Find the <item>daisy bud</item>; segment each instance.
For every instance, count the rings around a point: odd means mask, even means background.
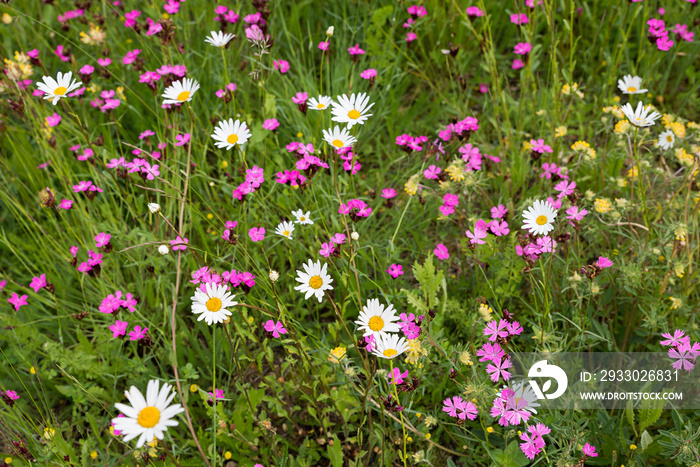
[[[274,270],[270,270],[269,274],[269,278],[274,284],[279,278],[279,274],[278,272]]]
[[[160,212],[161,208],[161,207],[159,204],[155,203],[148,203],[148,207],[149,211],[153,214]]]
[[[334,32],[334,26],[331,26],[327,28],[326,33],[327,36],[333,36]]]
[[[359,240],[359,233],[357,232],[352,232],[351,237],[352,240],[357,241]]]
[[[167,245],[161,245],[160,247],[159,245],[158,252],[162,255],[166,255],[169,253],[169,249]]]

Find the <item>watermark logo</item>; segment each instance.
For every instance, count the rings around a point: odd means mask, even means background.
[[[528,378],[549,378],[543,385],[541,390],[538,383],[532,379],[528,380],[530,385],[538,399],[555,399],[561,396],[566,390],[568,386],[568,378],[565,372],[559,367],[555,365],[547,363],[547,360],[542,360],[535,363],[530,369],[528,373]],[[557,385],[556,391],[552,393],[548,393],[552,384],[552,379],[556,381]]]

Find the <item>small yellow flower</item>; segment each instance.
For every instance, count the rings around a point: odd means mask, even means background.
[[[168,19],[169,18],[169,14],[167,13],[162,13],[161,17],[164,19]]]
[[[409,179],[405,184],[404,191],[405,189],[406,193],[412,196],[416,194],[418,189],[417,176],[415,175],[410,178]]]
[[[628,177],[626,178],[636,179],[639,173],[638,167],[636,166],[632,166],[628,171],[626,176]]]
[[[610,211],[611,209],[611,204],[609,200],[605,198],[599,198],[595,200],[594,205],[596,211],[600,213],[605,213]]]
[[[210,220],[214,218],[212,217],[214,217],[212,213],[208,213],[206,217]]]
[[[3,13],[2,18],[2,22],[5,24],[10,24],[12,21],[12,16],[6,13]]]
[[[629,121],[625,120],[621,120],[615,125],[614,130],[614,132],[617,133],[621,134],[626,132],[630,127],[630,125]]]
[[[486,431],[491,434],[492,432],[493,434],[495,430],[491,427],[487,427]]]
[[[406,439],[406,441],[410,443],[411,442],[413,441],[412,437],[408,436]]]
[[[29,372],[34,375],[35,373],[36,375],[36,371],[34,366],[31,366]]]
[[[5,463],[7,464],[11,464],[13,460],[11,457],[6,457],[4,460]]]
[[[679,263],[677,263],[674,268],[674,271],[677,277],[682,278],[684,277],[685,272],[685,268],[683,264]]]
[[[228,451],[226,453],[225,451],[224,457],[226,460],[230,460],[232,456],[232,453]]]
[[[631,444],[630,447],[631,450],[633,451],[637,449],[637,446],[635,444]]]
[[[426,433],[425,436],[426,439],[429,440],[431,439],[431,435],[430,433]]]
[[[555,129],[555,137],[562,137],[566,135],[567,133],[568,132],[566,127],[564,126],[560,126]]]
[[[332,349],[329,354],[328,360],[335,364],[337,364],[343,359],[346,354],[346,348],[344,347],[337,347],[333,349]]]
[[[423,417],[422,416],[422,414],[420,413],[416,413],[416,417],[419,418]]]
[[[430,426],[438,424],[437,423],[437,419],[431,415],[427,415],[425,421],[426,428],[430,428]]]
[[[671,130],[672,130],[675,135],[680,138],[684,138],[686,135],[686,128],[682,123],[678,122],[674,122],[669,125]]]
[[[194,393],[198,391],[199,387],[197,384],[191,384],[189,389],[190,389],[191,392]]]
[[[297,138],[301,138],[303,137],[303,133],[302,132],[298,132],[296,135]]]
[[[248,322],[251,324],[255,323],[254,322],[254,318],[251,316],[252,317],[248,317]]]
[[[226,169],[228,166],[228,162],[226,161],[222,161],[221,165],[219,166],[223,169]]]
[[[90,456],[92,459],[96,459],[98,457],[98,453],[96,451],[92,451],[90,452]]]
[[[473,361],[471,359],[470,351],[469,353],[466,349],[465,351],[461,352],[459,356],[459,358],[462,364],[467,365],[473,365]]]
[[[479,308],[479,312],[486,323],[493,319],[492,314],[493,311],[492,308],[485,304],[480,304]]]
[[[47,428],[44,428],[44,438],[48,440],[52,439],[55,435],[55,429],[49,427],[45,427]]]

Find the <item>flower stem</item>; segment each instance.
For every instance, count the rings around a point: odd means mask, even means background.
[[[404,421],[402,411],[399,414],[402,427],[403,447],[403,454],[402,458],[404,467],[407,467],[406,460],[407,456],[406,441],[406,434]],[[393,386],[394,397],[396,398],[396,403],[399,404],[399,400],[398,393],[395,381],[392,383],[391,381],[394,380],[393,371],[393,359],[390,359],[390,375],[391,379],[389,384],[391,393],[391,387]]]
[[[217,460],[216,443],[217,442],[216,435],[217,430],[216,417],[217,412],[216,397],[216,328],[214,325],[212,335],[212,358],[213,380],[213,389],[212,393],[213,411],[212,419],[213,439],[213,456],[212,465],[216,465]]]
[[[635,132],[633,144],[633,150],[639,179],[639,183],[638,187],[641,200],[642,198],[643,212],[644,223],[648,230],[649,229],[649,225],[647,212],[646,195],[641,167],[640,163],[639,154],[637,143],[637,138],[638,130],[635,126]]]

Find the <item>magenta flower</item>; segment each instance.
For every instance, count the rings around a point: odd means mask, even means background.
[[[61,116],[59,114],[55,113],[51,116],[47,116],[46,119],[47,123],[50,127],[54,127],[60,124],[61,120]]]
[[[263,240],[264,238],[265,232],[265,228],[261,227],[258,228],[256,227],[250,229],[248,233],[250,237],[253,242],[257,242]]]
[[[507,214],[507,210],[504,205],[500,204],[499,205],[492,207],[490,211],[493,219],[501,219]]]
[[[544,442],[541,437],[531,433],[523,433],[519,438],[525,442],[519,444],[522,451],[528,459],[533,460],[541,451],[541,449],[544,444]]]
[[[475,6],[471,6],[466,9],[466,11],[467,15],[471,18],[481,17],[484,16],[484,12],[479,8]]]
[[[110,241],[111,235],[103,232],[99,232],[95,237],[96,245],[97,248],[105,247],[104,246],[108,245]]]
[[[164,10],[169,14],[174,14],[178,13],[180,5],[180,4],[178,0],[168,0],[168,1],[164,6]]]
[[[516,321],[515,321],[511,323],[508,323],[508,331],[509,335],[520,335],[523,331],[523,329],[521,325]]]
[[[591,457],[597,457],[598,453],[595,452],[595,446],[591,445],[588,443],[586,443],[583,448],[583,452],[586,456]]]
[[[129,333],[129,337],[131,341],[143,339],[146,335],[148,328],[146,327],[142,329],[140,325],[136,325],[133,330]]]
[[[46,276],[45,274],[41,274],[41,275],[37,277],[33,277],[32,282],[31,280],[30,286],[34,291],[36,294],[42,288],[46,287],[47,285]]]
[[[335,250],[335,248],[332,242],[324,242],[322,245],[320,251],[319,249],[319,254],[324,257],[329,257]]]
[[[441,260],[445,260],[449,258],[449,252],[447,248],[444,244],[440,243],[436,247],[433,251],[437,258]]]
[[[395,367],[392,371],[390,375],[390,384],[399,385],[403,383],[405,378],[407,378],[409,373],[407,369],[405,372],[401,373],[400,369]]]
[[[264,328],[267,332],[272,333],[274,338],[279,338],[281,333],[282,334],[288,333],[280,321],[274,322],[273,320],[269,320],[263,324]]]
[[[284,74],[288,72],[290,68],[290,66],[288,62],[284,60],[274,60],[273,63],[275,70],[279,71],[280,73]]]
[[[14,401],[19,399],[19,397],[15,391],[7,390],[6,390],[5,394],[10,400]]]
[[[542,154],[546,152],[548,153],[552,153],[553,152],[552,148],[548,145],[544,144],[544,140],[540,139],[536,140],[532,139],[530,142],[531,147],[532,151]]]
[[[487,237],[486,223],[482,220],[478,220],[475,225],[474,232],[466,231],[465,234],[470,240],[470,244],[485,244],[486,242],[482,240]]]
[[[176,139],[177,141],[174,146],[183,146],[189,142],[191,138],[191,134],[189,133],[185,133],[184,135],[180,135],[180,134],[176,135]]]
[[[62,209],[68,210],[71,209],[71,208],[73,204],[73,200],[63,199],[59,205],[58,207]]]
[[[406,35],[406,42],[410,42],[409,43],[417,39],[417,35],[413,32],[408,32]]]
[[[519,55],[525,55],[529,53],[531,51],[532,47],[530,43],[528,42],[519,42],[514,48],[514,52]]]
[[[359,47],[359,42],[358,44],[354,44],[356,45],[349,48],[348,47],[348,52],[349,52],[351,56],[357,55],[361,55],[365,54],[365,51]]]
[[[518,14],[511,14],[510,17],[511,22],[517,25],[519,25],[528,24],[529,22],[528,16],[525,14],[522,13]]]
[[[491,361],[495,361],[499,360],[504,357],[505,353],[502,349],[498,343],[491,344],[487,342],[477,352],[477,356],[481,358],[478,360],[482,362]]]
[[[512,65],[512,69],[515,70],[521,69],[524,68],[524,63],[519,59],[514,59]]]
[[[479,86],[479,92],[483,94],[487,94],[489,91],[489,90],[486,84],[482,83],[480,83]]]
[[[17,311],[21,308],[20,307],[28,304],[27,301],[28,295],[24,295],[20,296],[19,297],[17,293],[12,293],[12,294],[11,298],[7,300],[10,304],[14,305],[15,310]]]
[[[277,119],[268,119],[266,120],[265,120],[262,126],[262,128],[268,130],[273,131],[280,126],[280,125]]]
[[[555,190],[560,192],[557,198],[562,198],[569,195],[573,194],[576,187],[576,183],[572,181],[570,182],[566,180],[562,180],[554,186]]]
[[[505,320],[501,319],[500,321],[493,320],[487,323],[483,331],[484,335],[489,337],[489,341],[495,342],[500,338],[504,338],[509,336],[509,333],[507,329],[509,323]]]
[[[669,39],[666,35],[661,37],[657,38],[656,43],[658,49],[663,51],[667,51],[671,49],[674,45],[674,41]]]
[[[397,264],[393,264],[387,269],[386,273],[387,272],[395,279],[404,274],[403,270],[402,265]]]
[[[110,65],[111,63],[111,59],[107,57],[108,58],[101,58],[97,60],[98,64],[101,66],[106,67]]]
[[[325,41],[318,43],[318,48],[324,52],[329,50],[330,43],[331,42]]]
[[[364,70],[361,74],[361,78],[365,79],[369,79],[374,78],[377,76],[377,70],[372,68]]]
[[[499,222],[498,220],[494,220],[490,222],[489,221],[488,225],[492,233],[497,236],[504,236],[510,233],[508,222],[504,221]]]
[[[387,188],[382,190],[381,196],[386,199],[390,199],[396,197],[397,193],[395,189],[391,188]]]
[[[690,346],[683,343],[675,347],[671,348],[668,352],[668,356],[677,360],[672,365],[672,367],[678,370],[682,369],[687,372],[691,372],[695,365],[696,357],[696,351]]]
[[[220,400],[224,398],[224,391],[221,389],[216,389],[215,388],[214,393],[208,391],[209,399],[207,400],[211,401],[216,400]]]
[[[295,96],[292,99],[293,102],[297,104],[303,104],[307,101],[308,97],[307,93],[305,92],[297,92]]]
[[[606,268],[610,267],[614,264],[613,263],[610,259],[606,257],[600,256],[597,262],[595,263],[601,268]]]
[[[423,6],[416,5],[412,5],[407,8],[407,12],[412,16],[416,17],[420,17],[427,16],[427,9]]]
[[[117,338],[117,337],[126,335],[126,331],[128,326],[128,322],[124,321],[116,320],[114,324],[110,326],[109,327],[113,334],[113,338]]]
[[[345,243],[346,239],[346,235],[341,233],[335,233],[330,239],[330,241],[338,245]]]
[[[513,366],[511,362],[509,357],[504,359],[501,358],[494,360],[488,365],[486,370],[489,374],[493,382],[498,382],[501,377],[502,377],[504,381],[508,381],[511,377],[511,373],[507,370]]]
[[[570,208],[565,211],[567,215],[567,219],[572,220],[580,221],[589,212],[585,209],[581,209],[581,210],[576,206],[571,206]]]
[[[690,336],[685,336],[684,331],[676,329],[672,337],[670,333],[662,333],[662,337],[667,338],[667,340],[661,341],[660,344],[665,346],[669,346],[676,347],[680,345],[690,345]]]
[[[457,410],[464,408],[464,402],[462,398],[458,396],[454,396],[446,399],[443,402],[444,405],[442,410],[452,417],[457,417]]]
[[[171,250],[176,251],[180,250],[184,251],[187,249],[187,245],[190,241],[186,238],[182,239],[184,238],[177,236],[175,240],[171,240]]]
[[[442,170],[441,168],[434,165],[430,165],[429,168],[424,171],[424,174],[425,178],[430,179],[437,179]]]

